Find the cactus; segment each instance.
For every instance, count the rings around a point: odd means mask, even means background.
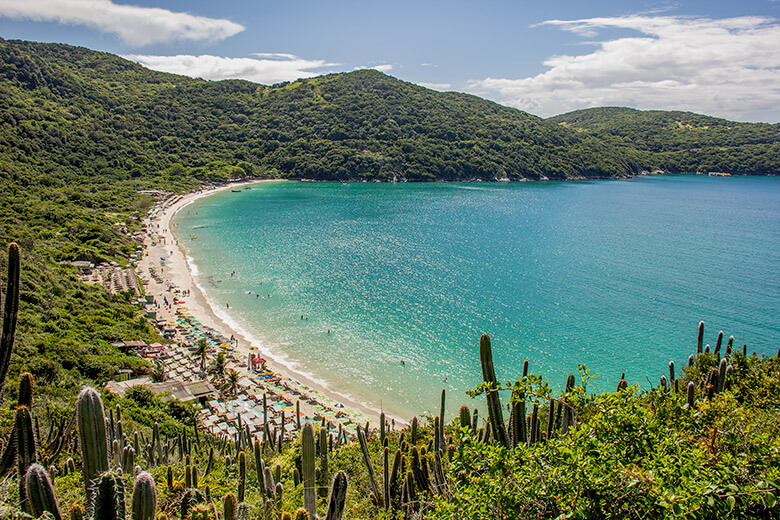
[[[328,505],[325,520],[340,520],[345,507],[348,483],[346,474],[342,471],[338,471],[334,477],[331,487],[328,501]]]
[[[718,358],[719,360],[720,351],[723,338],[724,334],[723,331],[719,331],[714,352],[717,361]]]
[[[238,456],[238,502],[244,502],[244,498],[246,486],[246,457],[245,452],[241,451]]]
[[[198,503],[203,502],[204,498],[201,492],[195,489],[187,489],[182,496],[180,503],[180,519],[184,519],[188,517],[191,509],[193,509]]]
[[[384,412],[382,411],[380,414],[379,422],[380,424],[380,445],[384,446],[386,433],[385,428],[386,421]]]
[[[659,386],[664,390],[668,390],[668,383],[667,379],[665,375],[662,375],[660,379]]]
[[[209,447],[209,451],[208,456],[206,467],[204,471],[204,477],[207,477],[211,472],[213,468],[214,462],[214,449],[213,447]]]
[[[381,494],[378,486],[376,482],[374,471],[368,447],[365,433],[360,426],[357,426],[357,434],[363,456],[364,462],[366,465],[369,477],[372,492],[377,499],[381,498]]]
[[[2,334],[0,336],[0,393],[2,391],[9,367],[13,348],[15,331],[17,322],[19,302],[19,287],[20,257],[19,246],[13,242],[8,245],[8,259],[7,282],[3,312]],[[0,300],[2,296],[0,293]]]
[[[565,390],[566,397],[565,395],[563,402],[563,415],[561,423],[561,433],[565,436],[569,429],[575,427],[575,422],[574,411],[569,405],[567,395],[573,389],[575,381],[574,375],[570,374],[567,379]]]
[[[502,412],[498,394],[498,382],[496,378],[493,365],[491,344],[488,334],[483,334],[480,339],[480,357],[484,382],[485,382],[487,387],[486,392],[488,408],[489,421],[492,427],[493,435],[500,444],[509,449],[509,446],[505,426],[503,420]]]
[[[697,354],[701,354],[702,352],[703,339],[704,331],[704,322],[700,321],[698,329],[697,351]]]
[[[733,346],[734,336],[730,336],[727,342],[725,357],[730,358],[732,351]]]
[[[328,445],[326,428],[323,426],[320,430],[319,442],[320,466],[320,481],[325,486],[327,485],[328,477]]]
[[[528,440],[528,444],[531,445],[538,441],[539,432],[539,428],[538,413],[539,409],[538,404],[534,403],[533,405],[531,419],[531,430],[530,435]]]
[[[123,451],[122,456],[122,463],[121,468],[124,473],[129,473],[133,470],[135,463],[135,450],[130,446],[126,446]]]
[[[442,389],[441,396],[439,422],[439,428],[434,431],[434,435],[436,435],[437,439],[436,445],[439,447],[443,447],[445,443],[444,425],[445,423],[445,389]]]
[[[99,476],[94,492],[94,500],[92,510],[92,516],[93,520],[125,520],[125,508],[124,485],[122,479],[118,474],[111,472],[105,472]]]
[[[296,512],[294,516],[294,520],[309,520],[314,517],[308,513],[307,510],[303,509],[304,508],[299,508]]]
[[[460,424],[461,427],[471,428],[471,421],[470,410],[468,406],[462,405],[459,412]]]
[[[724,356],[720,361],[719,367],[717,392],[722,393],[725,387],[727,370],[727,360]]]
[[[150,474],[142,471],[136,477],[134,482],[132,500],[132,520],[154,520],[157,506],[157,501],[156,486],[154,480]]]
[[[555,411],[555,402],[551,399],[549,404],[548,415],[548,420],[545,439],[548,440],[552,437],[554,429]]]
[[[15,422],[16,456],[18,473],[19,495],[21,505],[24,510],[28,509],[27,504],[25,478],[29,467],[36,462],[36,447],[31,410],[25,406],[21,406],[16,409]]]
[[[18,406],[25,406],[31,409],[32,405],[34,386],[33,376],[27,372],[23,372],[19,378],[18,398],[17,400]]]
[[[304,504],[306,510],[312,518],[316,513],[315,465],[314,460],[315,457],[314,448],[314,429],[312,423],[307,420],[303,427],[301,444],[302,460],[302,471],[304,486],[303,492]]]
[[[416,416],[414,416],[411,423],[410,440],[410,445],[416,445],[418,438],[418,420]]]
[[[389,448],[384,446],[382,454],[383,458],[383,465],[384,505],[385,509],[389,509],[391,496],[390,491],[390,475]]]
[[[237,514],[237,503],[236,496],[231,493],[227,493],[223,499],[223,520],[236,520]]]
[[[670,379],[669,380],[672,385],[675,381],[675,366],[674,361],[670,361],[668,367],[669,365],[669,375]]]
[[[88,505],[92,502],[94,484],[100,475],[108,470],[108,448],[106,440],[105,417],[102,400],[96,390],[88,387],[83,389],[78,395],[76,404],[79,439],[82,454],[83,476]]]
[[[688,383],[687,392],[687,404],[688,408],[692,408],[694,405],[694,401],[695,385],[692,381]]]
[[[28,512],[36,518],[40,517],[44,512],[48,512],[53,516],[55,520],[61,520],[61,515],[52,483],[45,469],[37,463],[30,465],[24,478],[26,489]]]

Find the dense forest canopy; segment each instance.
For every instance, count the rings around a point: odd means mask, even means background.
[[[628,108],[604,107],[576,111],[553,117],[547,120],[602,138],[617,140],[621,144],[646,154],[651,160],[652,168],[675,173],[684,173],[717,171],[738,174],[780,174],[780,124],[754,123],[742,123],[688,112],[651,110],[643,111]]]

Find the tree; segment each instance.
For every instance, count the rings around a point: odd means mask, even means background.
[[[200,366],[201,372],[205,371],[208,351],[207,341],[202,337],[196,344],[196,349],[195,354],[200,360]]]
[[[212,377],[212,381],[218,388],[222,388],[224,386],[225,382],[227,366],[227,360],[224,352],[219,352],[209,368],[209,373]]]
[[[152,365],[152,370],[150,374],[150,377],[153,382],[157,383],[165,381],[167,377],[166,371],[164,365],[158,361],[154,361]]]
[[[231,397],[235,397],[237,393],[238,385],[240,374],[236,370],[232,369],[227,372],[227,378],[222,388],[223,392],[227,395]]]

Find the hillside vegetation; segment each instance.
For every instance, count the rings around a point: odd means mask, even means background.
[[[632,148],[649,158],[652,168],[677,173],[709,172],[714,171],[738,174],[780,174],[780,124],[754,123],[742,123],[688,112],[670,111],[641,111],[627,108],[603,107],[576,111],[553,117],[547,120],[600,138],[611,140],[620,146]]]

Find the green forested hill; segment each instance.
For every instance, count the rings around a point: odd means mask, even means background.
[[[3,158],[20,162],[33,151],[55,171],[70,167],[123,180],[161,171],[178,163],[189,169],[220,161],[266,175],[320,179],[345,179],[350,178],[428,180],[523,178],[619,177],[636,173],[641,166],[634,156],[618,153],[600,141],[516,110],[464,94],[435,92],[370,70],[331,75],[269,87],[242,81],[210,82],[154,72],[112,55],[63,45],[10,41],[0,43],[0,83],[4,124],[0,136]]]
[[[720,171],[738,174],[780,174],[780,124],[752,123],[742,123],[688,112],[672,111],[642,111],[628,108],[604,107],[576,111],[553,117],[547,120],[602,138],[614,140],[640,152],[646,152],[652,168],[677,173]]]

